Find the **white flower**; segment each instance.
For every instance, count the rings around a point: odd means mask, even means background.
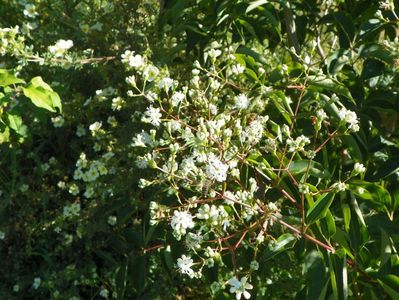
[[[79,188],[74,182],[69,188],[69,193],[70,193],[75,196],[79,194]]]
[[[219,56],[221,55],[221,50],[217,49],[211,49],[208,51],[208,55],[212,58],[210,59],[214,60]]]
[[[148,107],[142,119],[143,122],[150,123],[155,126],[158,127],[161,123],[161,119],[162,115],[159,108],[154,108],[152,105]]]
[[[166,77],[162,79],[161,79],[159,83],[158,84],[159,88],[165,90],[165,92],[167,92],[176,85],[176,84],[173,79]]]
[[[173,106],[175,107],[179,105],[179,103],[183,101],[185,98],[185,94],[184,94],[181,92],[176,92],[176,94],[175,92],[171,98],[172,103],[172,107]]]
[[[339,181],[339,182],[334,183],[331,187],[334,192],[338,192],[345,191],[346,189],[346,184],[343,182]]]
[[[240,74],[244,72],[245,68],[245,67],[238,63],[239,64],[234,64],[231,69],[232,73],[238,75],[236,74]]]
[[[5,233],[2,231],[0,231],[0,240],[4,240],[5,238]]]
[[[306,137],[303,135],[301,135],[294,140],[291,138],[290,137],[287,141],[287,145],[289,146],[288,151],[288,152],[303,151],[305,146],[310,143],[310,139]]]
[[[55,116],[57,117],[52,117],[51,120],[53,124],[53,125],[55,128],[59,128],[62,127],[65,121],[63,117],[61,116]]]
[[[240,300],[242,295],[243,295],[245,299],[249,299],[251,297],[250,293],[245,290],[250,290],[254,288],[251,284],[247,283],[248,278],[246,277],[241,278],[241,280],[238,280],[237,277],[232,277],[228,282],[229,286],[231,284],[230,293],[235,293],[237,298],[235,299]]]
[[[36,8],[34,4],[25,4],[25,9],[23,10],[23,14],[28,17],[31,18],[33,18],[38,15],[37,10],[36,12]]]
[[[182,255],[180,259],[179,257],[177,261],[177,266],[182,274],[186,274],[192,277],[194,276],[194,272],[191,267],[194,265],[193,261],[191,258],[184,255]]]
[[[194,227],[196,225],[193,221],[193,217],[189,212],[183,211],[178,211],[176,210],[171,220],[171,226],[173,229],[178,239],[182,235],[186,234],[186,230]]]
[[[366,169],[363,164],[359,163],[355,163],[353,171],[354,174],[360,174],[365,172],[366,170]]]
[[[41,283],[41,278],[39,277],[35,277],[33,282],[32,287],[34,289],[38,289]]]
[[[66,40],[60,39],[62,40],[56,41],[58,42],[54,45],[48,47],[50,53],[54,55],[55,57],[59,57],[63,56],[63,54],[73,46],[73,41],[71,40]]]
[[[122,98],[118,96],[119,97],[116,97],[112,99],[112,103],[111,107],[113,111],[117,110],[117,111],[121,110],[123,106],[125,103],[125,102]]]
[[[348,124],[348,129],[353,132],[355,132],[359,131],[359,128],[358,121],[356,113],[350,110],[345,109],[347,108],[342,108],[339,112],[339,116],[342,121]]]
[[[138,134],[133,138],[132,145],[134,147],[143,147],[152,146],[153,144],[152,140],[151,135],[146,132],[143,129],[142,132]]]
[[[117,217],[115,216],[109,216],[107,222],[109,225],[113,226],[115,225],[117,221]]]
[[[107,289],[103,288],[100,292],[99,295],[104,298],[108,298],[109,294],[109,291]]]
[[[97,122],[99,121],[92,123],[89,127],[89,129],[92,133],[93,136],[96,132],[98,132],[102,126],[102,122]]]
[[[148,66],[147,66],[143,72],[143,75],[146,80],[150,82],[154,80],[155,80],[159,73],[159,72],[158,68],[152,65]]]
[[[133,86],[136,86],[136,79],[134,75],[133,75],[126,77],[126,83],[127,83]]]
[[[206,167],[206,172],[209,179],[213,179],[219,182],[223,182],[225,181],[227,177],[227,173],[229,166],[223,163],[212,153],[211,153],[208,158],[208,163]]]
[[[240,109],[247,109],[249,105],[249,100],[245,94],[241,94],[235,97],[235,102],[234,107]]]
[[[144,59],[140,54],[134,55],[134,51],[126,50],[124,54],[121,55],[122,59],[122,62],[128,64],[130,67],[135,68],[140,68],[145,64],[145,60]]]

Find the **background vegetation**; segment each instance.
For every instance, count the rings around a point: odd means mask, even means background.
[[[0,268],[0,299],[232,299],[246,296],[233,289],[231,278],[246,278],[254,288],[245,287],[254,299],[399,299],[398,214],[399,202],[399,61],[398,18],[394,1],[240,0],[88,1],[2,0],[0,6]],[[179,164],[194,151],[217,154],[222,165],[227,162],[217,141],[227,139],[226,149],[238,149],[231,159],[239,161],[236,167],[229,166],[228,179],[220,181],[207,173],[206,166],[198,165],[199,174],[183,176],[168,163],[173,156]],[[196,224],[191,233],[201,233],[207,241],[190,249],[185,234],[170,225],[175,211],[191,212]],[[244,132],[260,119],[265,121],[254,142],[246,144],[236,126],[238,121]],[[197,132],[208,132],[204,139],[199,135],[190,142],[185,141],[182,132],[169,130],[175,120]],[[218,205],[220,217],[213,223],[198,210],[206,203]],[[194,258],[195,273],[183,272],[177,261],[183,254]],[[244,203],[229,204],[228,191],[235,195],[252,189],[251,183],[256,185]],[[219,136],[206,124],[223,119],[227,120]],[[145,143],[146,147],[137,147],[139,133],[157,130]],[[158,126],[148,106],[162,109],[162,124]],[[179,88],[164,89],[164,78],[178,80]],[[179,107],[171,105],[177,90],[185,93]],[[224,133],[228,127],[232,129],[231,138]],[[216,253],[209,255],[206,242]],[[239,176],[231,175],[233,168],[238,170]],[[175,143],[184,150],[174,150]],[[220,218],[230,221],[228,227]]]

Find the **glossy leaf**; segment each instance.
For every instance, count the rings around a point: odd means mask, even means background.
[[[3,69],[0,69],[0,87],[8,86],[10,85],[22,83],[25,83],[25,81],[21,79],[18,78],[7,70]]]
[[[334,193],[329,193],[319,196],[318,198],[314,205],[309,209],[306,215],[306,219],[308,224],[311,224],[320,219],[325,217],[331,204],[334,199],[335,195]]]
[[[281,253],[293,247],[297,240],[297,238],[291,234],[286,233],[286,234],[281,235],[277,240],[269,243],[267,248],[264,252],[262,258],[263,262],[264,261],[268,260]]]

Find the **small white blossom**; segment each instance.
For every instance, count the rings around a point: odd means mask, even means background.
[[[53,124],[53,125],[55,128],[59,128],[62,127],[65,121],[63,117],[61,116],[55,116],[57,117],[52,117],[51,120]]]
[[[288,148],[288,152],[303,151],[305,146],[310,143],[310,139],[303,135],[301,135],[294,140],[291,138],[290,137],[287,141]]]
[[[206,167],[206,173],[209,179],[213,179],[219,182],[223,182],[225,181],[227,177],[227,173],[229,166],[220,161],[213,153],[211,153],[208,158],[208,163]]]
[[[109,216],[107,222],[109,225],[114,226],[117,222],[117,217],[115,216]]]
[[[186,255],[182,255],[180,259],[179,257],[177,261],[177,266],[179,270],[182,274],[186,274],[191,277],[195,276],[194,275],[194,272],[192,268],[191,268],[194,264],[192,259],[190,258],[192,257],[187,257]]]
[[[100,130],[102,126],[102,122],[97,122],[99,121],[92,123],[89,127],[90,132],[91,130],[92,135],[94,135]]]
[[[348,128],[351,132],[355,132],[359,131],[359,128],[358,121],[356,113],[350,110],[345,109],[347,108],[342,108],[339,112],[339,116],[342,121],[348,124]]]
[[[175,92],[171,98],[172,103],[172,107],[173,106],[175,107],[179,105],[185,98],[185,94],[181,92],[176,92],[176,94]]]
[[[99,295],[104,298],[108,298],[109,297],[109,293],[108,289],[102,288],[99,294]]]
[[[66,52],[68,50],[72,47],[73,47],[73,41],[71,40],[66,40],[60,39],[62,40],[56,41],[58,42],[54,45],[48,47],[50,53],[54,55],[56,57],[62,57]]]
[[[24,7],[23,13],[24,15],[30,18],[33,18],[37,16],[38,14],[38,13],[34,4],[25,4],[25,9]]]
[[[174,88],[176,84],[174,80],[170,78],[166,77],[162,79],[161,79],[159,83],[158,84],[159,88],[165,90],[165,92],[168,92],[172,87],[172,89]]]
[[[366,170],[366,169],[363,164],[359,163],[355,163],[353,171],[353,173],[357,175],[358,174],[364,173]]]
[[[193,228],[195,225],[194,220],[193,222],[193,217],[189,212],[185,211],[179,211],[175,210],[171,220],[171,226],[173,229],[178,239],[182,235],[186,234],[186,230],[189,229]]]
[[[161,124],[161,119],[162,115],[159,108],[154,108],[152,105],[148,107],[143,116],[142,121],[147,123],[151,123],[153,125],[157,127]]]
[[[34,289],[38,289],[41,283],[41,278],[39,277],[35,277],[33,282],[32,287]]]
[[[208,52],[209,58],[210,56],[212,60],[214,60],[219,56],[220,56],[222,52],[220,51],[222,50],[216,49],[210,49]]]
[[[154,81],[157,77],[159,75],[159,71],[158,68],[152,65],[150,65],[146,67],[143,72],[144,79],[150,82]]]
[[[235,100],[234,107],[240,109],[247,109],[249,105],[249,100],[245,94],[241,94],[237,96],[236,95]]]
[[[235,293],[237,298],[235,299],[240,300],[243,295],[245,299],[249,299],[251,297],[250,293],[245,290],[249,290],[253,289],[253,286],[247,282],[249,278],[245,277],[241,278],[241,280],[238,280],[237,277],[233,277],[227,282],[230,286],[231,284],[230,293]]]
[[[4,240],[5,238],[5,233],[4,232],[0,230],[0,240]]]

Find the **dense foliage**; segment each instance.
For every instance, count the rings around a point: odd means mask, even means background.
[[[82,1],[6,0],[0,4],[0,253],[0,298],[5,299],[347,299],[399,299],[398,213],[399,203],[399,18],[395,11],[395,1],[257,0]]]

